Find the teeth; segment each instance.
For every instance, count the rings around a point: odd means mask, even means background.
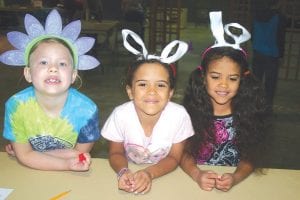
[[[46,82],[49,83],[58,83],[61,82],[57,79],[47,79]]]
[[[218,95],[224,96],[228,94],[228,92],[217,92]]]

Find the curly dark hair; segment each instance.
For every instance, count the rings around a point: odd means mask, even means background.
[[[167,71],[169,75],[169,77],[170,89],[174,89],[176,84],[176,69],[174,65],[173,64],[169,64],[163,63],[160,61],[156,59],[138,59],[140,60],[136,60],[128,67],[126,75],[125,85],[132,86],[132,81],[135,73],[138,68],[142,65],[148,63],[156,63],[162,65]]]
[[[199,150],[205,141],[214,142],[215,140],[214,121],[213,108],[210,96],[208,95],[205,84],[206,73],[210,63],[213,61],[226,57],[237,63],[240,67],[241,76],[239,88],[237,94],[232,100],[231,104],[232,108],[233,123],[236,133],[236,144],[240,155],[240,159],[248,161],[256,168],[260,163],[260,155],[265,145],[266,137],[265,133],[266,127],[267,112],[263,89],[262,88],[260,83],[249,70],[246,56],[242,51],[234,49],[230,47],[217,47],[209,50],[204,57],[200,67],[191,72],[188,84],[183,100],[183,104],[187,111],[190,115],[195,133],[195,135],[189,138],[185,147],[185,151],[196,159],[198,156]]]

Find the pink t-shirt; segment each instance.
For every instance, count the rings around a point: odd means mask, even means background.
[[[131,101],[116,107],[105,123],[101,131],[103,137],[114,142],[123,142],[127,157],[131,161],[137,164],[150,163],[156,163],[168,155],[173,143],[178,143],[193,135],[194,133],[190,118],[184,107],[178,104],[171,102],[167,104],[160,117],[153,129],[152,135],[149,137],[145,136],[144,131],[139,121],[133,102]]]

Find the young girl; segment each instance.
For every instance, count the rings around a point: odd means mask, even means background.
[[[223,38],[221,18],[221,12],[214,12],[210,14],[212,25],[212,31],[217,39],[216,44],[204,52],[201,65],[191,73],[188,86],[184,98],[183,103],[191,117],[195,135],[188,139],[185,149],[181,164],[182,169],[199,185],[201,189],[209,191],[215,188],[223,191],[227,191],[247,177],[258,165],[258,158],[262,158],[260,154],[265,140],[265,122],[266,108],[263,96],[263,91],[251,72],[249,70],[245,53],[239,46],[239,42],[246,41],[250,36],[248,32],[244,29],[242,34],[235,44],[228,44]],[[199,168],[197,164],[219,165],[226,166],[236,166],[236,170],[232,173],[218,174],[213,171],[206,171]],[[241,27],[235,24],[231,24],[229,26]]]
[[[116,107],[104,125],[102,132],[103,137],[109,140],[109,160],[112,168],[117,172],[118,184],[119,189],[137,194],[143,194],[148,192],[151,187],[152,180],[170,172],[176,168],[180,161],[184,144],[184,140],[193,134],[193,130],[189,116],[183,107],[170,101],[174,91],[175,83],[175,77],[174,72],[170,66],[166,61],[174,62],[180,58],[187,50],[187,45],[180,41],[175,41],[167,46],[160,57],[148,54],[141,39],[134,33],[128,30],[123,30],[124,46],[133,53],[138,54],[140,53],[128,44],[126,39],[129,34],[134,39],[143,47],[143,54],[128,70],[126,82],[126,90],[129,97],[130,101]],[[128,169],[128,160],[138,164],[150,164],[145,168],[135,172]],[[172,56],[168,57],[172,46],[179,44],[178,51]]]
[[[20,163],[31,168],[43,170],[63,170],[84,171],[89,169],[91,160],[89,153],[95,141],[99,139],[100,134],[99,125],[98,108],[93,101],[70,86],[75,81],[77,74],[77,69],[88,69],[96,66],[100,63],[94,58],[83,55],[93,44],[89,38],[77,39],[73,45],[72,40],[77,38],[75,31],[79,34],[78,27],[78,22],[69,23],[69,28],[73,30],[70,36],[68,28],[61,31],[61,19],[57,11],[53,10],[47,18],[45,30],[34,17],[26,14],[25,23],[28,36],[19,32],[12,32],[8,34],[8,39],[15,47],[20,49],[5,52],[1,57],[1,61],[9,65],[25,65],[24,72],[24,78],[33,85],[10,97],[5,106],[4,132],[3,136],[12,143],[6,146],[6,150],[10,155],[14,155]],[[76,42],[90,44],[82,49],[77,47]],[[54,30],[60,30],[55,34]],[[86,67],[87,63],[92,65]],[[38,35],[32,36],[37,33],[41,33]]]

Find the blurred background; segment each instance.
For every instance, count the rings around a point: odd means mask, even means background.
[[[278,80],[273,108],[272,122],[273,126],[267,147],[269,155],[264,166],[268,167],[277,168],[300,169],[300,76],[299,72],[300,66],[300,2],[296,0],[186,0],[160,0],[136,1],[140,3],[134,9],[128,5],[128,0],[76,0],[70,1],[0,0],[0,53],[13,48],[7,41],[6,33],[13,30],[24,31],[24,15],[29,12],[43,22],[51,9],[56,8],[62,15],[64,24],[77,19],[82,20],[82,35],[88,35],[96,38],[96,44],[90,53],[98,57],[101,63],[100,67],[90,71],[80,72],[82,83],[80,90],[96,102],[100,109],[100,121],[101,127],[114,107],[128,100],[123,83],[124,75],[129,64],[135,57],[122,46],[121,28],[131,29],[143,37],[148,51],[158,54],[164,46],[172,40],[177,39],[185,41],[189,44],[189,51],[177,64],[177,84],[173,101],[181,103],[189,74],[200,62],[200,56],[202,51],[214,42],[209,27],[209,11],[223,10],[223,24],[238,22],[251,31],[252,30],[253,14],[258,9],[269,7],[276,9],[285,17],[284,54],[280,61]],[[3,129],[4,103],[10,96],[28,86],[23,77],[23,71],[21,67],[10,67],[0,63],[0,128],[1,134]],[[92,156],[105,158],[107,154],[107,142],[102,138],[95,145],[92,151]],[[243,47],[248,52],[250,66],[252,61],[252,44],[250,40]],[[4,151],[4,146],[7,142],[0,136],[0,151]]]

